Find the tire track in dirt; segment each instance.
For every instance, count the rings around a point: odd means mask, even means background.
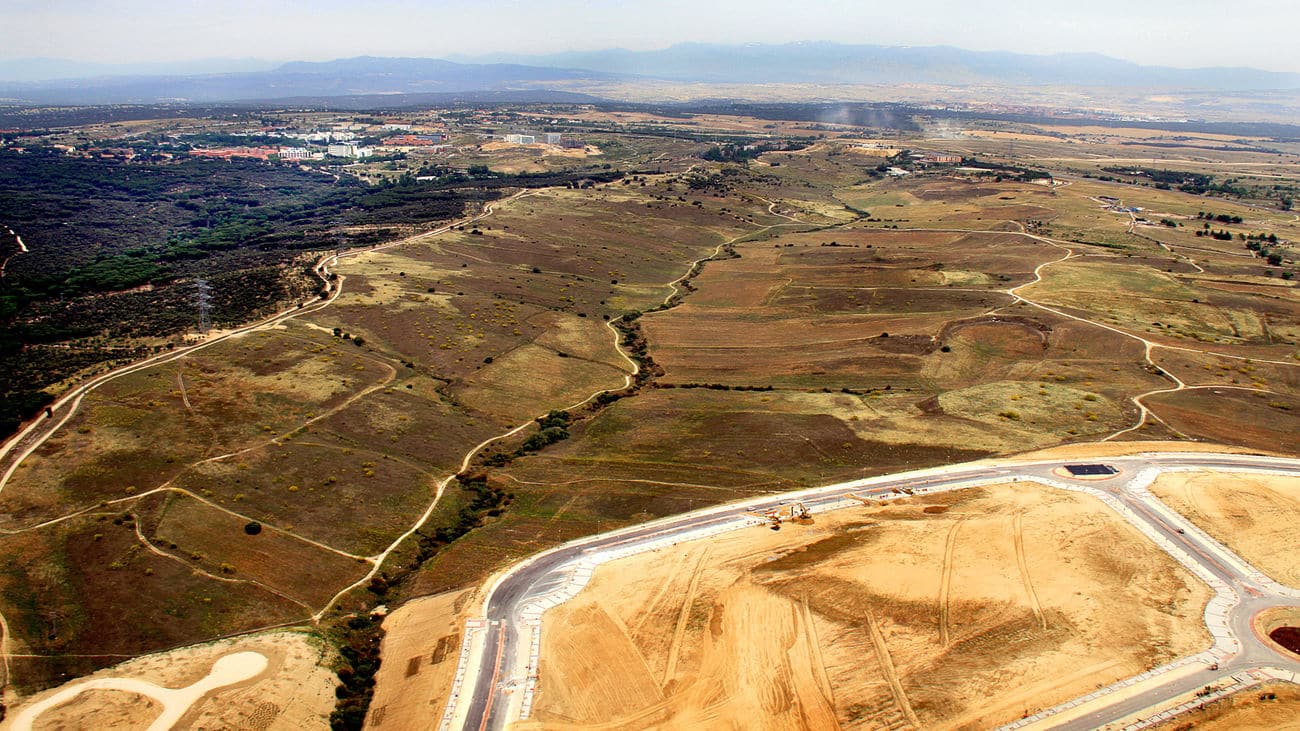
[[[666,688],[674,675],[680,652],[681,646],[690,612],[703,571],[705,561],[711,550],[707,545],[700,553],[692,573],[690,581],[681,606],[672,639],[663,677],[662,686]]]
[[[655,609],[663,599],[669,590],[675,583],[681,571],[689,561],[689,551],[678,561],[674,565],[672,570],[649,603],[647,603],[645,609],[630,628],[629,635],[639,634],[640,630],[653,614]]]
[[[866,619],[875,653],[890,688],[896,704],[913,727],[920,729],[921,725],[910,704],[896,670],[875,616],[871,609],[866,608]]]
[[[1043,631],[1049,628],[1037,594],[1030,577],[1025,553],[1022,521],[1024,512],[1023,510],[1016,513],[1013,520],[1013,530],[1015,551],[1020,575],[1027,594],[1030,600],[1033,613],[1038,620]]]
[[[812,668],[819,687],[826,703],[832,711],[836,708],[833,691],[822,652],[822,646],[814,622],[814,618],[809,606],[806,592],[801,598],[799,607],[804,628],[805,640],[809,643]],[[837,718],[835,728],[840,728]]]
[[[947,536],[945,544],[939,601],[940,644],[946,648],[950,643],[949,614],[950,587],[953,570],[953,561],[956,535],[965,518],[956,521],[949,530]]]

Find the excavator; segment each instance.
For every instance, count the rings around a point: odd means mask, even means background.
[[[793,522],[804,524],[811,522],[812,518],[811,513],[802,502],[781,505],[761,511],[752,511],[745,514],[768,522],[771,530],[778,531],[782,522]]]

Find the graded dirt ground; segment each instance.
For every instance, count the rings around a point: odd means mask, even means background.
[[[266,669],[251,680],[214,691],[194,704],[180,722],[187,728],[268,730],[273,729],[318,729],[327,727],[334,700],[335,676],[326,666],[333,654],[320,640],[299,632],[274,632],[209,643],[141,657],[101,670],[87,678],[134,678],[172,689],[192,684],[207,675],[216,659],[234,653],[251,651],[263,654],[270,661]],[[46,711],[37,718],[34,728],[43,731],[80,728],[108,728],[143,731],[162,709],[157,703],[130,692],[100,690],[79,694],[74,700]],[[38,702],[54,690],[27,698],[24,704]],[[10,718],[22,710],[22,705],[8,708]]]
[[[442,716],[459,662],[466,616],[473,611],[477,592],[471,590],[447,593],[413,600],[386,617],[383,624],[385,632],[381,653],[384,660],[376,676],[376,691],[367,720],[367,728],[400,729],[424,728]]]
[[[1300,549],[1300,538],[1295,529],[1300,522],[1300,479],[1272,475],[1201,470],[1190,473],[1172,473],[1161,475],[1149,488],[1152,493],[1277,582],[1300,588],[1300,567],[1295,558]]]
[[[534,714],[524,728],[743,726],[747,728],[921,727],[932,728],[991,727],[1209,645],[1200,615],[1210,591],[1092,497],[1022,484],[985,487],[818,515],[810,525],[786,524],[777,533],[760,526],[604,564],[579,596],[545,614],[539,685]]]
[[[1157,731],[1242,731],[1300,731],[1300,688],[1293,684],[1280,682],[1267,684],[1238,693],[1156,727]]]

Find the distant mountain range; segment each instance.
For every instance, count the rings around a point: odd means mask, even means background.
[[[979,83],[1011,85],[1054,85],[1092,87],[1133,87],[1244,91],[1300,88],[1300,74],[1272,72],[1248,68],[1213,68],[1185,69],[1141,65],[1098,54],[1078,53],[1035,55],[1007,52],[972,51],[948,46],[920,47],[840,44],[827,42],[803,42],[777,45],[763,44],[731,45],[688,43],[652,51],[609,50],[541,55],[494,54],[457,60],[472,62],[522,63],[540,66],[558,66],[682,81],[725,83],[841,83],[864,84],[922,83],[964,85]]]
[[[199,103],[384,95],[410,95],[534,89],[549,82],[610,78],[604,73],[509,64],[464,64],[438,59],[359,57],[326,62],[291,62],[267,71],[192,75],[128,75],[22,83],[0,83],[0,99],[37,104],[112,104],[181,101]]]
[[[1242,91],[1300,89],[1300,75],[1245,68],[1181,69],[1140,65],[1095,54],[1034,55],[966,50],[950,47],[897,47],[819,43],[767,45],[682,44],[656,51],[611,50],[531,56],[496,54],[457,61],[435,59],[361,57],[324,62],[291,62],[271,68],[218,73],[194,73],[193,68],[216,68],[222,64],[261,64],[256,60],[195,62],[163,74],[141,72],[120,73],[123,67],[89,67],[50,59],[0,62],[0,84],[0,99],[27,104],[110,104],[179,101],[198,103],[387,95],[451,94],[475,91],[535,91],[557,86],[581,92],[581,82],[631,82],[648,79],[690,82],[749,84],[772,83],[862,84],[920,83],[942,85],[1050,86]],[[69,74],[96,68],[105,71],[76,78],[31,80],[43,74]]]
[[[19,59],[0,59],[0,83],[17,82],[29,83],[59,80],[117,76],[176,75],[191,75],[247,72],[271,70],[281,63],[262,59],[233,59],[229,58],[205,59],[177,62],[156,62],[112,64],[52,58],[23,58]]]

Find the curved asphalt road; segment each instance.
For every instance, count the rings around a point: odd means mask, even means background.
[[[460,728],[470,731],[504,728],[511,720],[512,695],[522,692],[530,670],[518,660],[528,655],[522,645],[525,606],[569,581],[574,564],[592,554],[653,543],[735,522],[747,512],[775,507],[797,499],[813,510],[843,502],[849,495],[886,496],[906,490],[952,488],[967,483],[995,480],[1037,480],[1075,485],[1101,491],[1119,501],[1130,513],[1125,519],[1140,521],[1233,591],[1240,598],[1229,611],[1229,625],[1238,645],[1228,651],[1218,648],[1219,667],[1177,674],[1169,682],[1116,702],[1060,724],[1067,729],[1094,728],[1142,711],[1235,673],[1266,666],[1300,672],[1300,662],[1272,648],[1257,637],[1250,622],[1259,611],[1274,606],[1300,606],[1300,591],[1288,590],[1251,571],[1245,561],[1224,559],[1225,550],[1180,516],[1160,505],[1143,487],[1130,488],[1133,478],[1142,471],[1187,468],[1234,470],[1262,469],[1300,475],[1300,460],[1225,454],[1160,453],[1096,460],[1120,468],[1121,475],[1105,481],[1071,481],[1052,473],[1066,463],[1060,461],[981,463],[874,478],[793,493],[783,493],[715,507],[569,543],[518,564],[497,580],[485,599],[486,626],[475,673],[452,701],[468,707],[455,715],[463,718]],[[1050,717],[1038,719],[1051,727]]]

